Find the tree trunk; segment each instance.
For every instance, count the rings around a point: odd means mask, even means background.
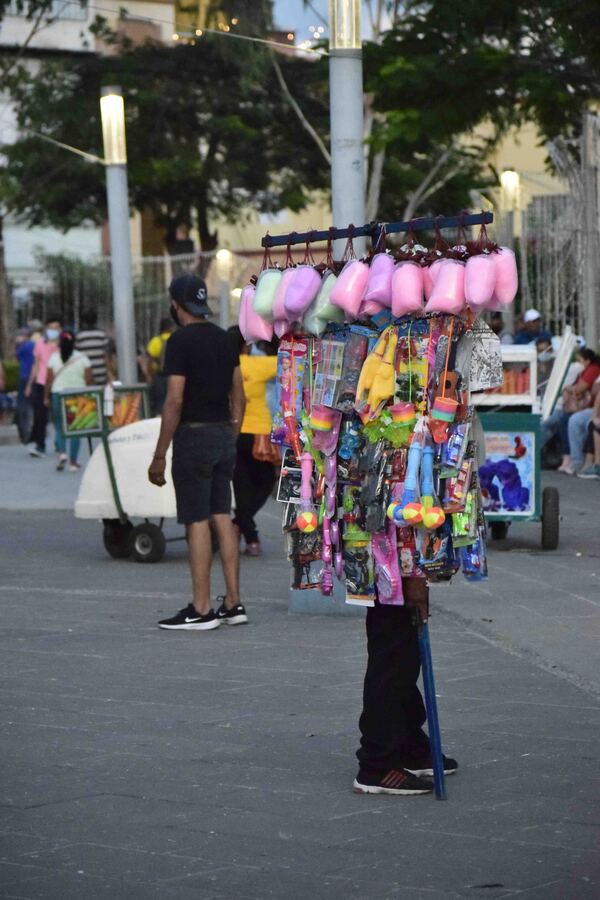
[[[5,259],[3,233],[3,221],[0,216],[0,358],[5,359],[10,355],[12,342],[11,335],[13,324],[13,311],[8,280],[5,263]]]

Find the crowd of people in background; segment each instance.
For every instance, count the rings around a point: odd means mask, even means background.
[[[4,368],[0,360],[0,416],[14,418],[21,441],[26,444],[32,459],[46,456],[48,422],[53,422],[57,471],[79,469],[79,441],[63,435],[59,396],[62,389],[92,385],[102,386],[116,378],[116,352],[114,340],[98,323],[95,309],[82,311],[78,332],[65,327],[59,315],[48,315],[45,322],[34,320],[16,330],[13,355],[19,368],[14,391],[8,392]],[[254,517],[272,491],[279,461],[278,453],[268,440],[274,403],[276,345],[263,342],[250,346],[246,345],[237,326],[229,329],[230,337],[239,353],[247,400],[247,407],[237,449],[238,456],[234,481],[236,501],[235,522],[248,556],[260,556],[261,547]],[[583,478],[600,479],[600,358],[578,338],[578,349],[565,377],[561,395],[552,414],[541,423],[542,446],[555,446],[561,459],[558,471]],[[515,324],[514,333],[506,326],[501,312],[492,313],[489,324],[503,345],[535,345],[538,357],[538,384],[543,387],[548,381],[554,363],[557,340],[537,310],[529,308]],[[158,331],[138,352],[138,377],[150,387],[150,408],[153,415],[160,415],[165,400],[167,380],[164,370],[166,347],[175,326],[170,317],[160,319]]]

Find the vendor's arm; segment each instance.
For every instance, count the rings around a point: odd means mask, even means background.
[[[231,422],[237,439],[240,432],[246,404],[241,370],[238,364],[234,370],[230,395],[230,400]]]
[[[158,486],[163,486],[166,482],[164,475],[166,466],[166,454],[180,421],[186,378],[182,375],[169,375],[168,380],[167,396],[162,411],[161,426],[154,456],[148,471],[149,481]]]

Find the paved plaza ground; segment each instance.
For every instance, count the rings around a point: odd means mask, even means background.
[[[564,517],[560,548],[552,554],[539,550],[539,525],[527,523],[513,529],[508,540],[491,546],[489,581],[482,585],[455,584],[434,592],[431,631],[445,749],[459,758],[460,773],[448,779],[448,802],[428,797],[371,797],[352,794],[365,648],[361,619],[288,614],[288,568],[282,556],[278,506],[272,502],[260,517],[266,552],[264,558],[244,560],[242,578],[251,624],[202,634],[160,632],[154,622],[189,601],[184,544],[173,544],[157,566],[111,560],[103,553],[98,523],[75,521],[70,510],[79,477],[53,471],[51,462],[28,460],[19,445],[0,447],[1,758],[0,897],[24,900],[187,900],[283,898],[287,900],[523,897],[527,900],[598,900],[600,887],[598,622],[600,618],[599,484],[547,474],[546,482],[560,486]]]

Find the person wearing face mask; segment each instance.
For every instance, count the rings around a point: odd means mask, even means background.
[[[31,436],[32,443],[29,452],[32,457],[43,457],[46,449],[46,434],[48,418],[48,408],[45,402],[45,387],[48,370],[48,363],[53,354],[57,351],[59,337],[62,325],[60,318],[56,315],[52,315],[47,318],[45,325],[45,337],[36,342],[34,350],[34,362],[25,391],[25,396],[31,397],[33,408],[33,426]]]
[[[166,484],[166,453],[173,440],[173,454],[171,472],[176,498],[178,521],[186,526],[193,591],[192,602],[172,617],[158,622],[161,629],[202,631],[215,629],[222,624],[235,625],[246,623],[248,619],[239,595],[239,544],[231,517],[231,486],[236,456],[236,441],[243,417],[245,402],[239,358],[226,332],[206,319],[211,315],[205,282],[196,275],[186,274],[175,278],[170,284],[171,314],[179,328],[170,336],[165,349],[164,372],[167,377],[167,393],[162,412],[160,433],[148,474],[151,483],[160,487]],[[218,610],[213,610],[210,593],[210,574],[212,559],[211,524],[217,534],[227,594],[217,598]]]

